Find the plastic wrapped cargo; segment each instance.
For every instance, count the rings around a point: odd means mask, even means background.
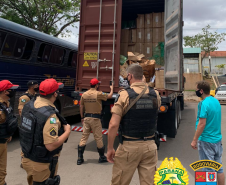
[[[164,64],[164,42],[159,42],[156,47],[155,45],[153,48],[153,55],[152,59],[153,59],[157,62],[155,63],[161,66],[164,66],[165,62]]]

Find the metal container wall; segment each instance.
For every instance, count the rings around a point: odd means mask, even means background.
[[[120,45],[121,23],[122,0],[81,0],[81,13],[79,43],[78,63],[77,70],[77,76],[76,91],[80,91],[85,90],[90,88],[89,79],[97,77],[100,82],[101,80],[100,90],[105,92],[109,92],[110,90],[109,86],[112,79],[112,70],[108,68],[112,66],[112,58],[114,61],[113,72],[114,80],[114,92],[118,92],[119,88],[120,62],[119,64],[120,56]],[[114,19],[115,12],[115,8],[116,7],[115,39],[115,49],[114,60],[113,57]],[[99,69],[98,66],[98,57],[99,59]],[[98,47],[99,49],[99,58],[98,55]],[[117,4],[115,6],[115,1]]]
[[[183,60],[182,39],[182,27],[183,5],[183,1],[181,0],[165,0],[165,55],[164,53],[165,61],[165,89],[169,90],[178,91],[182,91],[183,89],[183,78],[182,80],[183,74]]]
[[[165,7],[165,55],[165,89],[173,91],[182,91],[183,85],[183,61],[182,40],[183,0],[164,0],[152,0],[82,0],[81,3],[80,29],[79,40],[79,45],[77,73],[76,91],[82,91],[90,88],[90,79],[96,77],[101,81],[100,90],[106,92],[110,91],[109,85],[112,78],[114,82],[114,92],[118,92],[120,89],[119,84],[120,66],[119,65],[120,57],[121,21],[125,19],[129,20],[136,18],[137,14],[144,14],[154,12],[163,12]]]

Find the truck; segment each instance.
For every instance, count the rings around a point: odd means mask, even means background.
[[[181,112],[184,108],[183,83],[184,83],[183,72],[183,59],[182,38],[183,16],[183,0],[81,0],[81,6],[79,36],[79,41],[77,71],[75,91],[71,94],[78,103],[82,95],[82,94],[90,88],[90,81],[92,78],[96,78],[101,81],[100,90],[106,93],[110,91],[109,86],[112,81],[114,85],[114,94],[112,98],[105,102],[103,102],[102,123],[103,128],[108,128],[109,123],[111,116],[111,108],[113,107],[116,94],[123,88],[119,86],[120,66],[120,45],[121,36],[122,22],[131,19],[136,19],[138,14],[148,14],[154,12],[164,12],[164,18],[163,22],[164,26],[164,38],[165,42],[164,47],[164,59],[165,63],[164,68],[164,88],[157,89],[161,97],[161,106],[159,110],[157,126],[157,130],[168,137],[175,138],[181,119]]]

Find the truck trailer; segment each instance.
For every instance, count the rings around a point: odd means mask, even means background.
[[[159,111],[158,118],[157,128],[159,132],[172,138],[176,136],[181,117],[181,112],[184,108],[183,83],[184,83],[183,72],[183,59],[182,38],[183,16],[183,0],[81,0],[80,17],[79,41],[76,84],[75,91],[71,93],[75,100],[79,101],[83,93],[90,88],[90,81],[92,78],[96,78],[101,81],[100,90],[106,93],[110,92],[110,82],[113,82],[114,86],[114,93],[113,98],[103,103],[103,111],[102,124],[103,128],[108,128],[109,123],[111,116],[111,109],[113,106],[116,95],[121,88],[119,83],[120,69],[120,57],[122,34],[122,27],[123,23],[129,20],[136,20],[139,15],[152,14],[161,12],[163,16],[162,19],[162,24],[164,28],[163,36],[164,40],[164,88],[157,89],[161,96],[162,104]]]

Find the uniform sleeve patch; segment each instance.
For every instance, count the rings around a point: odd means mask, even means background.
[[[50,124],[56,124],[56,118],[50,118]]]
[[[53,127],[50,131],[50,135],[52,136],[56,136],[56,129],[54,128]]]
[[[102,95],[106,95],[108,94],[103,92]]]
[[[22,99],[21,102],[25,103],[27,101],[24,99]]]

